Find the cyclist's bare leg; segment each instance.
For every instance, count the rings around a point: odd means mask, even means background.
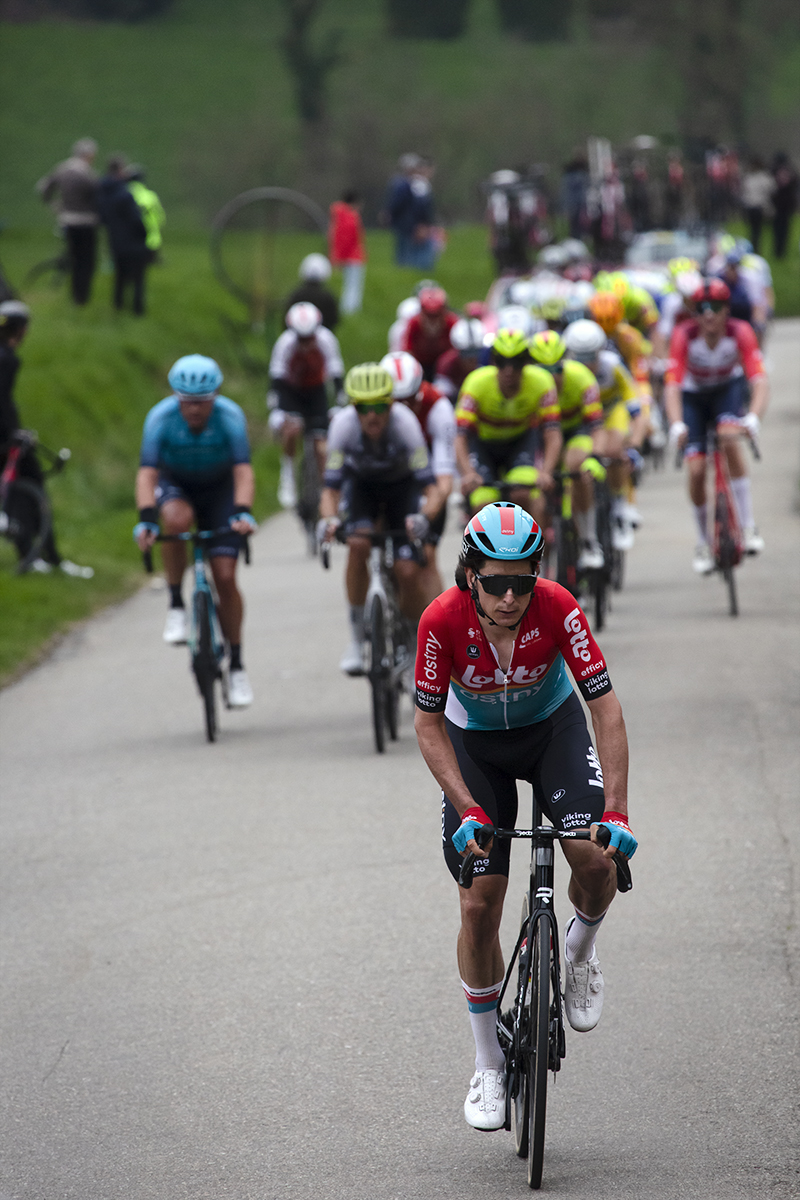
[[[398,590],[398,602],[401,612],[413,625],[417,625],[424,609],[436,596],[428,596],[428,589],[423,571],[417,563],[406,560],[396,560],[393,568]]]
[[[195,520],[195,515],[190,503],[181,499],[173,499],[166,502],[160,509],[160,520],[164,534],[174,534],[190,532]],[[182,542],[164,542],[162,546],[162,558],[167,583],[171,586],[177,586],[181,584],[186,566],[186,545]]]
[[[594,490],[592,477],[587,472],[583,472],[579,477],[573,480],[572,493],[573,510],[577,513],[588,512],[594,503]],[[583,463],[589,455],[586,450],[573,447],[567,449],[564,459],[565,470],[570,473],[580,471]]]
[[[237,559],[229,556],[215,556],[210,558],[210,565],[219,601],[219,618],[223,633],[230,645],[240,645],[243,614],[243,600],[236,581],[236,573]]]
[[[599,917],[608,909],[616,894],[617,888],[616,868],[611,860],[604,856],[601,848],[590,842],[560,843],[572,871],[568,892],[569,898],[575,908],[589,917]]]
[[[499,935],[504,900],[508,882],[506,877],[497,875],[474,878],[472,887],[468,890],[459,887],[459,895],[461,911],[461,927],[458,935],[457,948],[458,965],[461,979],[470,986],[476,988],[488,988],[504,977],[504,964]]]
[[[707,500],[706,487],[706,454],[696,454],[687,459],[688,485],[690,499],[695,508],[705,505]]]
[[[314,446],[317,463],[320,475],[324,474],[326,460],[327,458],[327,439],[323,436],[315,436],[314,441]]]
[[[302,436],[303,428],[303,422],[299,417],[288,414],[280,429],[280,436],[282,453],[287,457],[293,459],[296,453],[298,438]]]
[[[520,506],[537,520],[541,525],[546,509],[546,501],[540,492],[534,498],[531,488],[525,487],[510,488],[508,493],[510,501]]]
[[[442,580],[437,561],[437,550],[435,546],[427,544],[423,547],[424,557],[424,562],[420,570],[420,585],[427,598],[426,605],[442,593],[444,589]]]
[[[725,452],[731,480],[741,478],[747,475],[747,466],[741,443],[741,427],[737,425],[720,425],[717,430],[719,440]]]
[[[370,542],[367,538],[351,535],[347,540],[349,550],[345,578],[347,595],[350,605],[363,607],[365,603],[369,584],[369,577],[368,566],[370,551]]]

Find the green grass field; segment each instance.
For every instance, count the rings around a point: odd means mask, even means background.
[[[248,415],[258,484],[256,511],[260,517],[275,509],[277,452],[267,435],[265,406],[267,350],[264,338],[248,327],[246,309],[223,290],[211,273],[206,237],[188,234],[168,241],[164,264],[149,271],[149,313],[142,319],[112,311],[109,302],[111,275],[98,273],[91,303],[83,310],[70,305],[64,286],[56,291],[44,284],[22,291],[35,316],[20,355],[23,360],[16,393],[23,420],[53,450],[67,445],[73,452],[68,468],[50,484],[61,554],[95,567],[95,578],[88,582],[62,576],[14,575],[12,548],[0,541],[0,681],[33,660],[52,636],[102,606],[128,594],[142,583],[141,563],[130,532],[136,518],[132,493],[142,423],[147,410],[169,392],[165,376],[173,361],[183,353],[200,352],[216,356],[226,374],[223,391],[243,407]],[[393,266],[389,236],[378,232],[369,237],[370,258],[363,314],[340,326],[342,348],[348,365],[385,354],[386,332],[399,301],[410,293],[419,275]],[[483,230],[478,227],[455,229],[438,273],[456,305],[484,296],[492,277]],[[19,286],[31,267],[54,252],[54,240],[42,234],[5,235],[2,245],[3,262],[11,280]]]

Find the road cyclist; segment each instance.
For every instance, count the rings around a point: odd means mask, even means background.
[[[428,448],[432,470],[435,476],[437,493],[436,508],[430,511],[430,525],[423,541],[425,560],[423,573],[426,577],[425,590],[431,595],[438,595],[443,589],[435,552],[445,529],[448,500],[451,494],[455,472],[454,445],[456,429],[453,405],[445,395],[424,379],[421,365],[409,353],[400,351],[385,355],[380,364],[391,373],[394,383],[392,398],[408,405],[420,423]]]
[[[458,879],[462,855],[469,851],[477,856],[473,888],[459,891],[462,918],[456,954],[476,1045],[475,1069],[464,1106],[466,1122],[481,1131],[503,1128],[506,1118],[505,1058],[496,1030],[497,1002],[505,974],[499,932],[509,868],[509,843],[496,838],[482,851],[474,838],[480,825],[513,828],[517,810],[517,779],[527,779],[542,810],[558,830],[591,829],[592,842],[561,843],[572,874],[568,892],[575,911],[566,927],[564,1004],[569,1025],[584,1033],[595,1027],[602,1012],[604,982],[594,942],[618,887],[611,856],[616,848],[630,858],[637,847],[627,819],[628,745],[621,707],[612,687],[606,663],[573,596],[555,582],[537,577],[545,539],[535,520],[518,505],[502,502],[485,506],[466,525],[455,585],[432,602],[420,620],[416,669],[416,729],[423,757],[442,790],[442,848],[448,870]],[[593,747],[580,703],[570,681],[567,666],[590,710],[597,748]],[[597,825],[607,824],[612,838],[605,852],[596,843]]]
[[[530,352],[534,361],[547,369],[554,378],[559,404],[561,429],[564,445],[563,468],[567,473],[580,472],[580,476],[573,481],[572,496],[572,511],[581,545],[577,566],[578,571],[601,570],[605,564],[604,553],[597,534],[597,515],[594,490],[594,478],[605,479],[606,472],[597,459],[600,447],[599,435],[603,422],[603,413],[597,381],[587,365],[567,357],[567,344],[557,331],[549,330],[534,334],[530,344]]]
[[[218,392],[224,377],[215,360],[195,353],[178,359],[167,376],[174,392],[151,409],[145,420],[135,492],[139,516],[133,535],[143,554],[151,549],[162,529],[165,535],[188,534],[194,524],[201,531],[214,531],[228,525],[231,534],[214,539],[206,550],[218,599],[219,619],[228,648],[226,699],[230,708],[245,708],[253,702],[252,688],[242,660],[243,599],[236,583],[236,568],[242,537],[258,528],[251,511],[254,498],[254,480],[246,422],[242,408]],[[166,541],[161,550],[169,592],[169,608],[162,638],[170,645],[187,643],[188,623],[182,590],[186,561],[186,541]]]
[[[319,473],[324,469],[329,413],[328,385],[332,386],[337,401],[343,400],[342,389],[344,366],[337,337],[322,323],[322,312],[310,302],[298,302],[290,307],[286,315],[286,329],[275,342],[270,361],[270,387],[267,395],[268,421],[270,429],[281,445],[281,458],[278,499],[283,508],[293,508],[299,502],[294,466],[298,442],[305,432],[312,437]]]
[[[610,461],[608,468],[608,483],[612,498],[612,541],[614,549],[622,553],[629,551],[634,544],[634,531],[638,516],[629,501],[633,467],[629,447],[632,419],[640,414],[641,406],[636,383],[616,351],[609,348],[605,331],[593,320],[581,319],[566,326],[563,336],[570,357],[587,367],[597,380],[603,412],[602,428],[594,437],[593,452]]]
[[[754,555],[764,550],[764,542],[755,525],[751,485],[740,440],[742,432],[757,440],[769,396],[768,376],[755,333],[749,323],[730,317],[729,288],[719,279],[705,280],[691,298],[697,316],[676,326],[671,339],[669,364],[665,382],[665,406],[668,420],[670,445],[682,448],[687,462],[689,494],[697,528],[698,537],[692,567],[700,575],[710,574],[716,568],[708,537],[708,518],[706,484],[706,434],[713,426],[727,458],[731,488],[747,554]]]
[[[423,542],[439,509],[439,493],[420,422],[407,405],[393,402],[394,378],[380,363],[364,363],[350,369],[343,385],[351,403],[335,412],[330,427],[318,526],[319,544],[329,543],[340,534],[349,545],[345,580],[349,611],[351,638],[339,664],[342,671],[350,676],[362,676],[365,635],[365,604],[369,583],[369,563],[373,533],[405,531],[393,539],[394,573],[400,611],[409,624],[409,638],[415,630],[421,613],[436,593],[415,545]]]
[[[501,481],[510,487],[509,498],[533,515],[543,517],[545,505],[541,492],[553,487],[552,473],[558,463],[563,443],[557,394],[552,374],[531,361],[528,335],[519,329],[499,328],[492,344],[493,363],[472,372],[463,383],[456,405],[456,461],[461,479],[461,488],[472,513],[498,496],[495,484]]]

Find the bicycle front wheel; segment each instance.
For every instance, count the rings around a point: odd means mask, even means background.
[[[530,1188],[537,1189],[541,1186],[544,1151],[549,1053],[551,994],[551,926],[548,920],[540,919],[535,928],[531,980],[531,1032],[528,1061],[529,1120],[528,1183]]]
[[[24,573],[41,554],[42,548],[51,528],[52,520],[50,507],[45,491],[30,479],[18,478],[9,485],[3,510],[7,517],[7,535],[16,547],[19,559],[16,569],[18,574]]]
[[[192,667],[203,702],[206,736],[207,742],[215,742],[217,733],[216,691],[215,686],[218,675],[218,667],[214,651],[211,627],[211,616],[209,610],[210,599],[203,595],[195,597],[195,617],[197,633],[196,648],[192,663]]]
[[[321,483],[314,439],[307,436],[304,441],[300,496],[298,506],[298,514],[303,524],[306,534],[308,553],[314,557],[318,551],[316,528],[319,511],[319,504]]]
[[[388,697],[388,683],[386,665],[386,627],[383,603],[379,597],[375,596],[372,603],[369,620],[371,657],[369,675],[369,680],[371,685],[373,729],[376,750],[379,754],[385,752],[385,743]]]
[[[722,497],[718,497],[717,510],[718,564],[721,570],[728,594],[729,612],[731,616],[738,616],[738,600],[735,573],[735,565],[737,560],[735,543],[731,533],[727,506]]]
[[[531,1009],[530,959],[525,948],[520,950],[518,994],[522,999],[521,1004],[515,1013],[513,1049],[513,1066],[508,1085],[511,1089],[514,1108],[514,1138],[516,1154],[521,1158],[527,1158],[529,1146],[529,1097],[527,1068],[530,1039]],[[526,894],[523,900],[521,919],[521,928],[527,927],[529,917],[528,898]]]

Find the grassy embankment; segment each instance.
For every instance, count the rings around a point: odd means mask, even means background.
[[[265,407],[266,346],[245,328],[245,310],[223,290],[211,275],[206,237],[187,235],[169,240],[164,265],[150,271],[149,312],[143,319],[113,312],[108,303],[110,276],[98,275],[91,303],[81,311],[70,304],[65,291],[41,287],[23,292],[35,315],[21,354],[24,364],[18,377],[17,399],[25,425],[37,430],[45,444],[55,449],[68,445],[73,454],[67,469],[50,484],[60,548],[64,556],[94,566],[96,574],[88,583],[60,575],[13,575],[13,552],[0,540],[0,682],[33,660],[54,634],[134,590],[142,581],[140,561],[130,533],[135,517],[132,490],[143,418],[150,407],[168,393],[165,373],[180,354],[201,351],[218,358],[225,372],[224,392],[245,408],[249,421],[258,483],[257,514],[262,517],[275,508],[277,452],[267,436]],[[372,234],[364,315],[348,319],[340,330],[346,364],[382,356],[397,303],[410,292],[418,275],[393,266],[388,235]],[[437,273],[457,305],[484,295],[491,278],[484,231],[475,226],[455,230]],[[34,234],[3,237],[3,261],[10,278],[18,287],[31,266],[53,252],[52,238]],[[263,363],[262,371],[244,363],[226,321],[237,325],[249,355]]]

